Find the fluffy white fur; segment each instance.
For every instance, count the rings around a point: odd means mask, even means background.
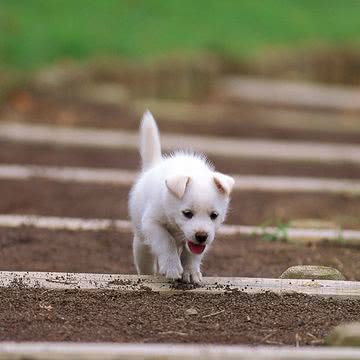
[[[129,212],[134,228],[133,253],[136,267],[139,274],[153,274],[160,273],[171,279],[182,279],[187,282],[200,283],[202,278],[200,267],[203,256],[213,241],[217,230],[226,217],[229,201],[229,196],[235,181],[229,176],[214,171],[213,167],[207,162],[205,157],[188,152],[177,152],[170,156],[162,156],[158,128],[150,112],[146,112],[143,117],[140,129],[140,150],[142,161],[142,172],[131,190],[129,200]],[[204,249],[201,254],[194,253],[193,247]],[[201,235],[207,236],[207,240],[200,243]],[[194,215],[190,218],[189,210]],[[216,220],[213,214],[218,214]]]

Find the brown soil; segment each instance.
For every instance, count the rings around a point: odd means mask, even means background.
[[[82,148],[45,145],[39,145],[8,143],[1,143],[0,163],[15,164],[49,165],[56,166],[80,166],[84,167],[130,169],[135,170],[139,169],[140,159],[137,151],[120,149],[119,150]],[[326,177],[355,179],[360,177],[360,167],[350,163],[334,164],[327,164],[321,163],[317,164],[305,162],[274,161],[270,160],[234,159],[218,156],[211,156],[210,159],[215,165],[217,170],[229,173],[236,174],[276,175],[283,176],[305,176],[327,178]]]
[[[23,341],[91,341],[136,342],[207,343],[230,344],[266,344],[313,345],[322,343],[324,337],[332,328],[341,322],[360,320],[360,300],[344,300],[324,299],[299,295],[286,295],[280,296],[269,293],[254,295],[249,295],[241,292],[212,295],[187,293],[173,294],[163,294],[152,292],[136,292],[128,293],[113,291],[45,291],[41,289],[0,289],[0,340]],[[189,316],[185,313],[188,308],[195,308],[199,314]]]
[[[360,301],[325,299],[296,295],[277,296],[273,294],[249,295],[239,292],[208,296],[185,292],[177,294],[147,292],[123,293],[115,291],[55,291],[14,287],[10,289],[0,289],[0,340],[155,342],[190,342],[197,343],[318,345],[322,343],[324,337],[332,327],[342,322],[360,320]],[[48,231],[24,227],[15,229],[0,228],[1,270],[88,272],[113,273],[135,273],[131,251],[131,235],[112,230],[97,232]],[[338,269],[350,280],[360,280],[360,247],[346,247],[339,243],[301,246],[280,242],[268,242],[258,238],[240,237],[219,237],[206,257],[203,268],[204,276],[225,276],[278,277],[289,266],[303,264],[332,266]],[[121,219],[127,217],[127,200],[128,188],[104,185],[60,183],[33,179],[29,181],[0,181],[0,213],[17,213],[77,217]],[[269,220],[274,222],[303,218],[330,220],[344,227],[359,228],[359,199],[342,196],[310,194],[285,194],[253,192],[235,192],[228,222],[257,225]],[[93,104],[73,99],[22,93],[20,97],[11,98],[5,114],[30,122],[38,121],[71,126],[94,126],[105,128],[137,129],[139,120],[130,109],[114,106]],[[239,107],[239,112],[228,116],[226,120],[218,118],[174,123],[160,117],[159,124],[162,131],[244,137],[360,143],[358,134],[349,132],[336,134],[326,131],[300,131],[280,129],[257,118],[256,111]],[[103,167],[137,169],[139,162],[138,153],[132,150],[86,149],[71,147],[1,143],[0,163]],[[211,157],[220,171],[243,174],[360,178],[360,167],[349,164],[330,165]],[[195,308],[199,314],[190,316],[184,313],[188,308]]]
[[[32,144],[26,144],[7,142],[1,142],[0,163],[11,164],[33,165],[56,166],[69,166],[82,167],[107,168],[138,169],[140,165],[140,158],[137,151],[124,149],[114,150],[95,148],[82,148],[67,146]],[[360,176],[360,166],[359,168],[359,178]]]
[[[36,179],[27,181],[19,180],[0,180],[1,194],[0,213],[25,214],[33,214],[53,216],[122,219],[127,218],[127,211],[128,187],[92,184],[60,183]],[[241,192],[235,191],[232,196],[232,200],[227,223],[254,225],[260,225],[268,222],[273,224],[306,218],[327,220],[345,228],[360,228],[359,216],[360,210],[360,202],[354,197],[342,195],[315,194],[303,193],[298,194],[286,193],[274,193],[253,191]]]
[[[124,234],[113,230],[94,232],[51,231],[25,227],[18,229],[0,229],[0,250],[2,255],[0,263],[0,270],[7,271],[46,271],[79,272],[112,273],[135,274],[135,269],[133,263],[131,247],[132,241],[132,234]],[[203,268],[204,276],[224,276],[265,277],[278,278],[289,266],[306,264],[313,265],[321,265],[334,267],[341,271],[348,280],[360,280],[360,247],[346,247],[339,244],[322,244],[302,246],[281,242],[273,242],[265,241],[259,238],[239,236],[225,237],[219,236],[205,257]]]
[[[105,128],[117,128],[137,130],[139,125],[139,117],[130,106],[121,106],[106,104],[99,104],[70,97],[63,97],[56,95],[41,94],[26,92],[19,92],[10,96],[8,106],[5,112],[5,117],[14,117],[23,121],[74,126],[87,126]],[[193,134],[227,136],[243,138],[261,138],[302,140],[323,142],[354,143],[360,143],[360,135],[350,130],[346,132],[340,132],[328,131],[325,126],[323,130],[311,129],[289,129],[277,127],[275,121],[266,121],[264,111],[258,112],[259,107],[246,105],[239,105],[235,109],[230,109],[224,114],[203,118],[197,116],[195,121],[185,120],[176,122],[157,116],[157,120],[161,130],[165,132],[174,132],[186,134]],[[305,111],[301,113],[303,118],[299,122],[307,123],[314,120],[314,113],[307,115]],[[206,109],[206,103],[201,105]]]

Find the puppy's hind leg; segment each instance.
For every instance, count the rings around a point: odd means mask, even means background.
[[[133,252],[134,260],[138,275],[155,275],[157,271],[156,257],[151,253],[150,247],[144,244],[139,234],[135,234],[133,241]]]

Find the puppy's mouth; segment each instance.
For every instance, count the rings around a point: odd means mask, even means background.
[[[200,244],[195,244],[194,242],[190,241],[187,242],[190,251],[193,253],[198,255],[199,254],[203,253],[206,247],[206,245]]]

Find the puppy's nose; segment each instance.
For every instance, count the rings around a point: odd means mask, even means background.
[[[206,241],[208,237],[208,234],[205,232],[196,232],[195,235],[195,240],[196,238],[197,242],[202,243]]]

